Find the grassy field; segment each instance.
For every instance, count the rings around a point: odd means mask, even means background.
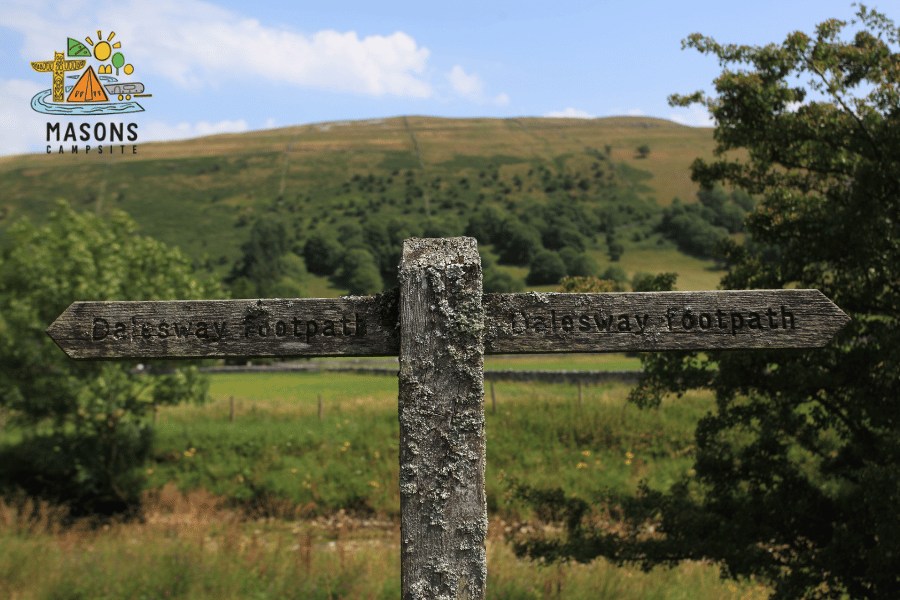
[[[58,510],[30,501],[0,503],[0,589],[16,600],[158,598],[396,598],[399,594],[399,530],[397,378],[348,374],[214,375],[209,405],[161,408],[142,510],[145,521],[61,529]],[[668,486],[691,466],[693,425],[714,401],[708,394],[690,394],[664,402],[658,410],[641,411],[625,403],[626,386],[610,385],[584,388],[584,405],[579,407],[574,386],[533,384],[496,384],[499,411],[487,408],[488,598],[763,600],[768,591],[757,583],[721,581],[716,566],[694,562],[646,573],[634,568],[616,568],[602,559],[586,565],[547,565],[514,558],[507,539],[518,532],[556,531],[506,495],[510,479],[542,487],[562,487],[567,494],[592,499],[607,487],[626,492],[644,478],[655,488]],[[325,407],[323,420],[318,420],[318,395]],[[236,405],[235,424],[230,423],[231,397]]]
[[[184,405],[160,410],[153,461],[148,467],[148,490],[173,482],[182,490],[202,488],[236,505],[259,511],[268,516],[287,510],[306,515],[326,514],[342,508],[394,518],[399,510],[397,382],[394,377],[357,374],[241,374],[215,374],[207,406]],[[633,490],[641,479],[647,479],[654,488],[667,487],[690,468],[694,422],[711,407],[711,397],[698,395],[671,402],[655,411],[641,411],[625,403],[627,388],[621,385],[585,386],[583,407],[578,404],[576,386],[496,382],[494,387],[499,412],[487,411],[488,468],[486,473],[490,513],[512,519],[529,518],[528,508],[505,495],[511,479],[538,486],[561,486],[568,493],[591,499],[607,488],[623,492]],[[324,419],[318,420],[318,396],[322,396]],[[231,397],[235,403],[235,425],[230,424]]]

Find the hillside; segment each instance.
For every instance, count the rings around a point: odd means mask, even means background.
[[[138,222],[141,232],[179,247],[217,276],[224,277],[241,257],[255,220],[264,213],[284,226],[288,248],[302,256],[305,243],[317,232],[369,249],[387,284],[393,251],[379,255],[367,245],[378,227],[394,235],[460,235],[470,228],[475,216],[491,206],[499,217],[516,219],[540,232],[545,246],[558,251],[571,242],[548,243],[557,230],[574,223],[583,232],[573,243],[603,267],[610,265],[610,243],[618,244],[623,251],[617,262],[630,277],[636,272],[679,271],[679,289],[714,288],[720,274],[710,270],[712,263],[683,255],[653,231],[660,210],[676,196],[691,203],[698,188],[689,178],[689,164],[697,157],[712,158],[713,129],[698,129],[648,117],[620,117],[589,120],[536,118],[498,119],[453,119],[430,117],[398,117],[387,119],[309,124],[267,131],[222,135],[175,142],[139,144],[136,155],[28,155],[0,158],[0,229],[24,214],[40,222],[59,197],[84,210],[124,209]],[[347,285],[312,274],[296,275],[306,295],[336,295],[347,290]],[[493,249],[501,259],[497,270],[524,279],[529,268]],[[650,154],[641,159],[635,149],[645,143]],[[561,214],[558,225],[545,223]]]

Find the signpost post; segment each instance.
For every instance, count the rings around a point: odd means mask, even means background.
[[[580,294],[535,293],[517,294],[482,294],[482,273],[474,238],[406,239],[400,266],[400,288],[374,296],[327,299],[284,299],[73,303],[46,331],[71,358],[93,360],[178,358],[399,355],[400,480],[401,502],[401,587],[403,600],[438,598],[481,600],[485,597],[487,513],[484,481],[485,455],[483,354],[786,348],[824,347],[850,318],[817,290],[778,290]]]

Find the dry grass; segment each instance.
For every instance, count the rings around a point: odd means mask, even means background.
[[[342,512],[308,521],[258,520],[219,508],[223,501],[200,489],[183,495],[171,484],[145,495],[141,520],[128,523],[115,521],[105,523],[82,521],[64,527],[59,523],[65,511],[31,499],[17,503],[0,503],[0,598],[14,600],[157,598],[235,599],[240,598],[395,598],[399,596],[399,526],[398,522],[354,519]],[[667,598],[763,600],[767,589],[751,584],[740,585],[721,581],[715,566],[693,562],[672,570],[659,569],[647,574],[631,568],[616,568],[602,559],[588,564],[545,565],[517,559],[505,540],[508,534],[544,525],[506,522],[491,520],[487,542],[488,568],[488,598],[615,598],[626,599]]]

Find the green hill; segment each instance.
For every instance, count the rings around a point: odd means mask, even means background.
[[[182,248],[200,265],[222,277],[231,272],[251,237],[254,222],[262,215],[283,228],[286,248],[296,260],[316,234],[370,254],[386,285],[390,284],[391,262],[398,253],[395,237],[409,235],[459,235],[472,231],[473,223],[494,218],[506,224],[484,248],[501,260],[495,271],[523,280],[529,272],[528,262],[499,247],[522,225],[525,238],[537,231],[543,248],[560,252],[570,261],[578,250],[606,269],[615,244],[622,253],[617,262],[630,277],[636,272],[678,271],[678,289],[714,288],[720,275],[712,269],[712,262],[686,256],[654,231],[661,211],[675,196],[692,203],[698,188],[689,178],[689,164],[697,157],[712,158],[713,129],[692,128],[648,117],[618,117],[589,120],[537,118],[495,119],[454,119],[430,117],[398,117],[389,119],[331,122],[173,142],[138,144],[137,154],[80,154],[28,155],[0,158],[0,231],[23,214],[40,222],[58,197],[66,199],[79,209],[105,212],[119,207],[136,219],[142,233]],[[300,263],[290,272],[307,296],[334,296],[349,290],[351,273],[329,280],[323,274],[305,273]],[[651,148],[643,159],[635,149],[644,143]],[[550,285],[532,284],[528,289],[553,289]],[[323,268],[305,265],[312,272]]]

